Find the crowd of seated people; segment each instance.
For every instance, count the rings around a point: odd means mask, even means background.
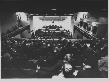
[[[80,19],[80,21],[78,25],[81,29],[82,26],[84,30],[89,32],[90,31],[94,34],[98,33],[97,32],[97,26],[93,26],[93,25],[85,21],[83,20],[85,19]]]
[[[45,30],[41,30],[43,29],[36,30],[35,34],[33,33],[32,32],[32,37],[31,39],[23,38],[17,38],[11,37],[6,39],[2,39],[1,42],[1,71],[2,69],[1,77],[4,78],[17,78],[21,77],[40,78],[51,78],[55,75],[59,75],[62,71],[65,78],[79,78],[86,77],[84,78],[91,77],[108,77],[106,72],[106,76],[101,76],[101,70],[100,72],[98,65],[98,61],[102,58],[100,57],[104,57],[108,55],[108,46],[107,41],[103,40],[105,39],[97,40],[78,40],[74,41],[70,40],[72,37],[69,31],[70,30],[56,30],[56,25],[55,27],[54,25],[55,29],[53,30],[52,31],[50,26],[47,26]],[[73,74],[76,72],[77,70],[77,74]],[[4,35],[2,32],[2,36]],[[9,34],[9,32],[6,33]],[[57,39],[57,40],[54,39],[58,38]],[[52,40],[47,40],[50,39]]]
[[[98,68],[98,60],[102,57],[103,57],[107,56],[107,46],[104,47],[104,43],[103,41],[97,42],[82,40],[76,41],[74,42],[70,40],[68,41],[67,39],[51,40],[41,40],[23,39],[19,39],[11,38],[4,41],[2,41],[2,54],[1,52],[2,58],[2,70],[6,70],[5,71],[5,72],[3,71],[2,77],[4,78],[15,77],[20,77],[12,74],[14,72],[12,72],[10,73],[9,69],[5,69],[10,67],[10,71],[13,66],[16,70],[20,71],[21,74],[22,72],[23,77],[30,77],[35,78],[33,77],[44,78],[52,78],[52,76],[57,75],[63,71],[64,77],[67,78],[75,78],[85,77],[87,78],[88,76],[87,75],[83,76],[85,73],[84,69],[85,70],[89,71],[90,76],[89,77],[101,77],[100,75],[100,71]],[[78,74],[76,75],[74,75],[74,71],[75,73],[77,69],[78,70]],[[86,66],[87,64],[89,67],[88,69]],[[69,69],[67,65],[71,66],[70,67]],[[102,52],[106,52],[106,53],[102,53]],[[10,76],[12,75],[10,74],[14,75],[13,76]],[[102,48],[103,46],[103,50]]]
[[[63,27],[61,26],[54,25],[50,25],[48,26],[44,26],[42,27],[48,30],[49,29],[54,29],[58,31],[61,30],[59,29]]]
[[[39,29],[35,31],[35,34],[33,31],[32,36],[32,38],[39,38],[40,37],[46,39],[46,38],[49,39],[54,39],[52,38],[57,39],[58,39],[62,37],[66,38],[70,38],[68,39],[72,38],[72,35],[69,30],[64,30],[66,29],[62,30],[58,29],[60,30],[56,30],[59,28],[54,26],[54,28],[49,26],[48,26],[44,28],[47,28],[45,29]],[[55,30],[53,30],[49,29],[51,28]]]

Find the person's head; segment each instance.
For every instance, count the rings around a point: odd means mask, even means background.
[[[66,60],[69,61],[70,61],[71,57],[71,54],[66,54],[65,57]]]
[[[66,72],[68,72],[72,71],[72,66],[70,64],[66,63],[64,66],[65,73]]]

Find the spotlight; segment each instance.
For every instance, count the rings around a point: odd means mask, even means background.
[[[55,11],[57,9],[50,9]]]
[[[36,14],[34,15],[38,15],[40,14]]]
[[[75,15],[73,14],[67,14],[70,15]]]
[[[29,15],[33,15],[35,14],[31,14]]]

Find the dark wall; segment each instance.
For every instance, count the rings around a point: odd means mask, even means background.
[[[9,29],[10,31],[13,25],[14,27],[17,21],[17,18],[15,14],[16,13],[3,13],[0,15],[1,17],[0,16],[1,24],[1,32],[3,33],[7,33],[5,32]]]
[[[98,25],[97,36],[99,38],[104,38],[108,39],[108,24],[100,24]]]

